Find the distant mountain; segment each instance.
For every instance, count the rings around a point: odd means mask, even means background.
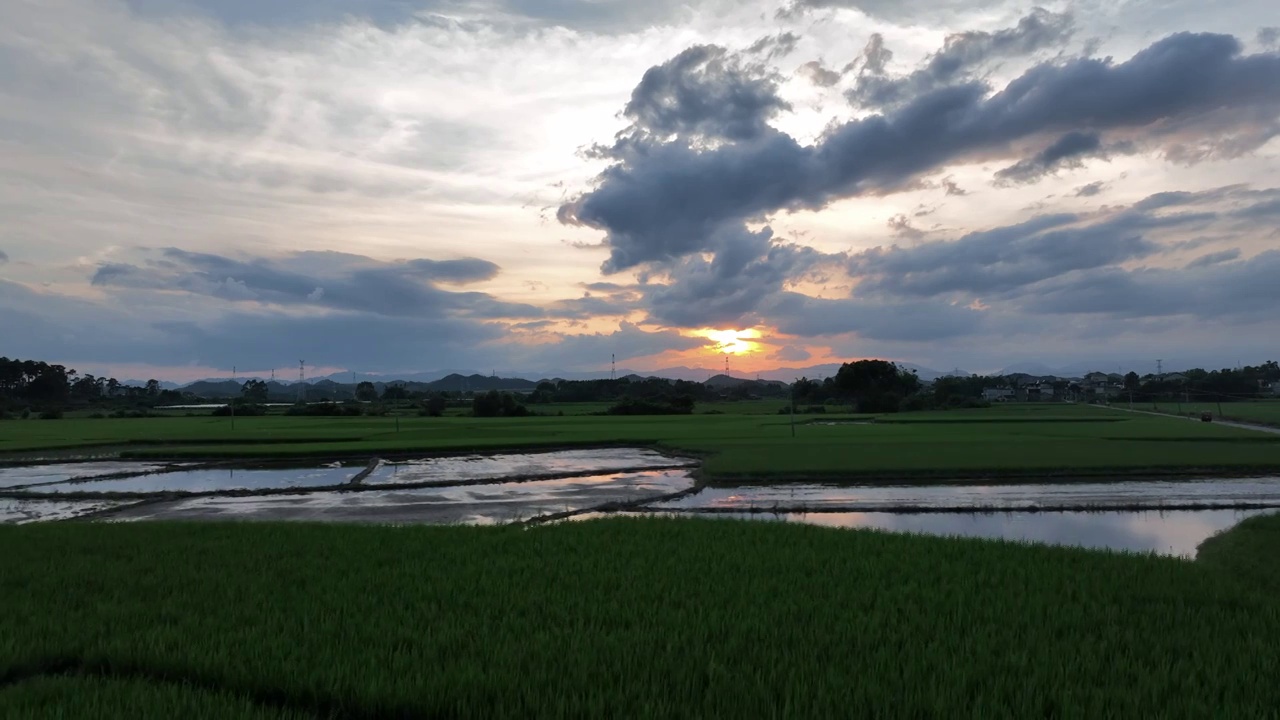
[[[433,391],[444,391],[455,392],[500,390],[507,391],[530,391],[536,388],[537,382],[522,378],[507,378],[474,374],[465,376],[455,373],[425,384],[425,389]],[[409,389],[414,389],[412,383]]]
[[[146,380],[129,379],[120,381],[120,386],[131,387],[145,388],[148,381]],[[167,381],[159,381],[159,385],[160,389],[177,389],[181,386],[179,384]]]

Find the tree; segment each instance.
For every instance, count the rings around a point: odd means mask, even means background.
[[[425,401],[424,406],[427,415],[431,417],[438,417],[442,416],[447,406],[445,398],[439,394],[433,394]]]
[[[402,385],[394,384],[392,385],[387,385],[384,389],[381,399],[385,401],[402,400],[409,399],[409,391]]]
[[[917,392],[920,387],[919,378],[913,373],[905,370],[890,362],[882,360],[862,360],[852,363],[844,363],[835,375],[834,386],[840,395],[853,401],[858,412],[880,413],[897,411],[902,399]]]
[[[160,391],[160,382],[154,379],[149,379],[145,385],[145,391],[148,396],[156,397]]]
[[[268,397],[268,386],[266,382],[258,379],[252,379],[245,382],[241,390],[241,395],[244,400],[251,402],[266,402]]]
[[[376,400],[378,396],[376,388],[372,382],[368,381],[362,381],[357,385],[356,392],[356,399],[363,401],[371,401]]]
[[[1131,392],[1139,390],[1141,383],[1141,378],[1136,372],[1131,371],[1124,376],[1124,386],[1126,390]]]

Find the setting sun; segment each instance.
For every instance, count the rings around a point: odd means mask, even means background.
[[[744,330],[711,330],[705,331],[704,335],[714,343],[711,347],[716,353],[741,355],[756,351],[760,345],[750,340],[760,338],[762,334],[757,330],[752,329]]]

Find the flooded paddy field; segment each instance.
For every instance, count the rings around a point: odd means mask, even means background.
[[[693,485],[688,473],[680,470],[658,470],[556,479],[404,490],[368,490],[360,492],[324,492],[265,496],[205,497],[150,504],[112,514],[111,520],[248,520],[271,521],[292,520],[400,524],[494,524],[515,522],[545,515],[582,510],[612,504],[640,502],[686,490]]]
[[[695,487],[694,461],[639,448],[601,449],[432,457],[394,462],[361,460],[306,467],[173,466],[162,463],[92,462],[0,468],[1,523],[72,519],[87,515],[103,521],[188,520],[306,521],[382,524],[496,524],[566,518],[587,519],[618,514],[760,519],[938,535],[993,538],[1184,555],[1209,536],[1267,508],[1280,508],[1280,477],[1010,485],[846,486],[808,483],[731,487]]]
[[[1278,512],[1274,510],[1186,510],[1178,511],[951,512],[935,513],[833,512],[781,513],[726,513],[705,515],[677,512],[625,512],[629,516],[701,517],[706,518],[792,522],[847,529],[871,529],[924,535],[1007,540],[1050,545],[1070,546],[1193,558],[1199,545],[1214,534],[1229,529],[1249,517]],[[570,520],[587,520],[616,515],[608,512],[574,515]]]
[[[901,486],[848,486],[809,484],[701,488],[697,493],[649,506],[656,510],[727,512],[742,510],[781,509],[792,511],[841,509],[860,512],[893,511],[911,512],[983,509],[1008,510],[1059,509],[1140,509],[1144,508],[1191,509],[1246,506],[1280,507],[1280,477],[1255,478],[1214,478],[1179,481],[1135,481],[1050,484]]]
[[[0,498],[0,524],[22,524],[32,522],[67,520],[125,505],[123,501],[99,500],[65,500]]]
[[[417,484],[426,482],[443,483],[514,478],[551,477],[627,470],[693,466],[697,462],[686,458],[674,458],[649,449],[626,448],[556,451],[552,452],[444,457],[383,463],[362,481],[367,485]]]
[[[243,491],[284,489],[298,487],[331,487],[347,483],[362,469],[363,465],[357,467],[349,466],[309,468],[263,469],[209,468],[150,474],[132,477],[91,481],[80,481],[33,487],[30,491],[51,494],[78,493],[145,493]]]
[[[30,485],[61,482],[75,479],[130,474],[138,474],[162,471],[176,465],[164,463],[126,462],[82,462],[78,463],[58,463],[0,467],[0,489],[9,489]]]

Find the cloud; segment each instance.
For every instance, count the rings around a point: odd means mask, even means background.
[[[688,12],[685,4],[676,0],[653,0],[639,4],[628,0],[447,0],[273,0],[267,3],[248,0],[189,0],[179,3],[162,0],[126,0],[136,11],[152,15],[168,16],[194,7],[209,17],[233,27],[242,26],[275,29],[360,20],[385,28],[408,24],[451,24],[473,23],[486,25],[529,24],[540,26],[557,26],[590,32],[618,33],[671,23]]]
[[[1108,187],[1108,183],[1101,181],[1095,181],[1076,188],[1073,193],[1073,197],[1090,197],[1098,195]]]
[[[608,333],[595,333],[564,336],[560,342],[521,347],[518,352],[525,366],[549,369],[556,369],[568,367],[587,368],[607,368],[611,354],[616,356],[619,362],[657,354],[670,350],[680,351],[694,349],[705,345],[707,341],[703,338],[684,336],[673,330],[650,332],[633,323],[623,321],[616,331]]]
[[[1236,248],[1205,254],[1193,260],[1186,265],[1186,269],[1190,269],[1201,268],[1222,263],[1236,260],[1240,258],[1242,252],[1237,248]]]
[[[940,182],[945,190],[945,194],[949,196],[963,196],[968,195],[968,191],[961,188],[955,180],[950,176],[946,176]]]
[[[760,63],[751,63],[721,47],[710,45],[699,45],[687,49],[661,65],[650,68],[633,91],[622,113],[633,122],[630,131],[632,138],[652,138],[661,140],[673,137],[699,139],[751,140],[771,132],[767,122],[774,115],[791,107],[777,95],[779,77]]]
[[[942,48],[929,57],[922,68],[902,77],[886,77],[883,61],[873,67],[869,53],[864,68],[872,71],[860,77],[856,86],[848,92],[849,101],[868,107],[881,107],[896,104],[966,77],[989,59],[1031,55],[1040,50],[1062,44],[1071,37],[1074,29],[1072,17],[1065,13],[1057,14],[1037,7],[1014,27],[991,32],[970,31],[947,35]]]
[[[0,250],[0,266],[9,262],[9,256],[2,250]]]
[[[987,319],[986,314],[974,309],[937,300],[895,301],[856,298],[824,299],[789,293],[780,297],[767,313],[780,332],[789,335],[816,337],[856,333],[860,338],[907,342],[925,342],[945,340],[973,334],[981,331]]]
[[[438,314],[484,318],[541,316],[545,311],[536,307],[500,301],[484,293],[443,291],[436,283],[466,283],[493,278],[498,272],[496,264],[473,258],[443,261],[420,259],[387,263],[356,255],[331,252],[305,252],[274,258],[236,258],[169,248],[139,264],[103,263],[95,272],[90,282],[98,287],[190,293],[239,302],[249,301],[281,306],[304,306],[398,317]]]
[[[1131,270],[1108,268],[1095,272],[1060,278],[1026,299],[1028,309],[1034,312],[1110,315],[1119,318],[1152,318],[1184,315],[1204,319],[1241,319],[1273,317],[1280,300],[1280,284],[1274,281],[1280,274],[1280,251],[1268,250],[1246,260],[1196,263],[1184,268],[1139,268]]]
[[[871,16],[893,21],[918,20],[921,13],[928,13],[935,17],[940,14],[948,14],[960,10],[985,7],[984,3],[974,0],[930,0],[926,2],[918,0],[792,0],[789,4],[777,11],[777,18],[793,18],[815,10],[854,9]]]
[[[1020,161],[995,173],[997,184],[1007,185],[1031,183],[1059,169],[1081,167],[1083,158],[1096,157],[1107,157],[1107,152],[1103,150],[1100,136],[1093,132],[1072,131],[1063,135],[1048,146],[1033,156]]]
[[[703,150],[668,142],[627,156],[601,174],[594,189],[561,207],[560,219],[604,231],[610,254],[602,269],[609,273],[705,251],[733,228],[777,210],[820,209],[835,199],[894,191],[948,164],[974,158],[1014,153],[1018,142],[1076,131],[1124,131],[1134,138],[1155,141],[1165,137],[1214,139],[1280,110],[1280,54],[1241,55],[1241,43],[1231,36],[1181,33],[1157,41],[1123,63],[1088,58],[1035,66],[991,96],[982,84],[969,83],[933,90],[888,113],[856,119],[832,128],[814,145],[804,146],[780,131]]]
[[[838,72],[825,68],[820,61],[810,61],[800,66],[797,72],[803,77],[807,78],[815,85],[821,87],[832,87],[840,82],[842,75]]]
[[[1280,44],[1280,27],[1264,27],[1258,29],[1256,37],[1259,44],[1269,48],[1273,48]]]
[[[794,51],[801,37],[791,32],[782,32],[777,34],[762,37],[746,49],[745,53],[759,56],[766,60],[770,60],[787,55]]]
[[[771,229],[766,227],[757,232],[719,238],[713,258],[709,261],[699,256],[686,257],[666,270],[666,283],[641,285],[642,303],[652,321],[671,326],[693,328],[712,326],[752,326],[760,317],[759,313],[790,283],[837,266],[844,261],[844,256],[827,254],[810,247],[780,243],[773,238]]]
[[[770,355],[769,359],[776,361],[787,362],[800,362],[808,360],[812,357],[811,353],[802,347],[794,345],[788,345],[780,348]]]

